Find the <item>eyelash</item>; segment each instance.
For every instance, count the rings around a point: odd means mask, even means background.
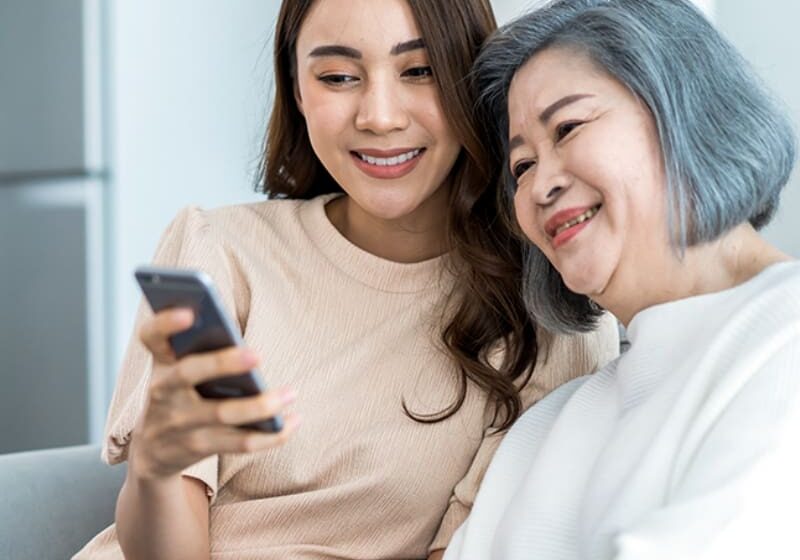
[[[573,131],[584,123],[580,121],[571,121],[560,124],[556,128],[555,138],[557,143],[565,139]],[[517,182],[528,170],[536,164],[536,160],[525,160],[517,163],[513,168],[512,175]]]
[[[569,121],[559,125],[556,129],[556,141],[558,142],[562,140],[583,123],[579,121]]]
[[[535,165],[536,162],[532,160],[528,160],[517,163],[514,167],[512,173],[514,178],[518,182],[522,175]]]
[[[328,74],[330,75],[319,76],[318,79],[325,84],[330,85],[336,87],[340,87],[345,85],[350,84],[358,80],[358,78],[356,77],[344,74]]]
[[[433,77],[433,70],[431,66],[416,66],[418,67],[413,67],[403,72],[402,76],[408,76],[414,79],[424,79]]]
[[[318,80],[334,87],[342,87],[360,81],[358,77],[345,74],[330,74],[319,76]],[[431,66],[417,66],[404,71],[400,76],[407,77],[414,81],[426,80],[433,77],[433,71]]]

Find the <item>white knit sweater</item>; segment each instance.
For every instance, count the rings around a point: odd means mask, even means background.
[[[732,289],[655,306],[638,313],[629,326],[630,350],[599,373],[571,381],[529,410],[508,433],[490,466],[471,513],[454,537],[445,559],[569,560],[574,559],[800,559],[800,330],[800,262],[775,264],[749,281]]]

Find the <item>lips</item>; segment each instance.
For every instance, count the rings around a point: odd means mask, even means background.
[[[560,211],[551,217],[545,224],[544,228],[554,247],[557,248],[564,244],[582,231],[600,210],[602,203],[594,206],[588,206],[571,208]]]
[[[560,211],[550,218],[545,224],[544,230],[550,237],[554,237],[566,229],[573,226],[593,218],[603,205],[599,204],[597,206],[572,208]]]
[[[410,160],[420,155],[424,148],[413,148],[409,149],[401,149],[385,151],[373,150],[357,150],[352,152],[364,161],[370,164],[384,167],[398,165]]]
[[[417,165],[426,152],[426,148],[416,147],[408,147],[389,150],[365,149],[352,150],[350,153],[358,168],[368,176],[380,179],[394,179],[399,178],[411,172]]]

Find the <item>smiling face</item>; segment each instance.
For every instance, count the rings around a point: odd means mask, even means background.
[[[461,149],[445,118],[423,40],[406,0],[317,0],[307,15],[300,30],[296,48],[297,66],[296,89],[297,103],[305,118],[311,144],[317,156],[331,175],[355,203],[351,209],[382,220],[399,220],[412,225],[416,214],[443,217],[447,198],[445,192],[439,193]]]
[[[512,173],[517,179],[517,189],[514,200],[517,219],[524,232],[542,251],[560,273],[566,285],[574,292],[587,295],[605,306],[627,298],[674,259],[668,240],[665,209],[666,186],[659,141],[651,114],[632,92],[619,82],[598,70],[586,56],[561,48],[550,48],[537,53],[515,75],[509,91],[510,163]]]

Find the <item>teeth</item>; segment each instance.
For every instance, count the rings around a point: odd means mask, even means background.
[[[592,218],[600,210],[600,205],[599,205],[588,210],[582,214],[565,223],[558,227],[555,231],[555,235],[557,235],[569,228],[581,223]]]
[[[387,158],[379,158],[359,153],[358,156],[364,161],[372,165],[381,166],[395,166],[404,163],[417,156],[421,151],[421,149],[416,149],[406,153]]]

